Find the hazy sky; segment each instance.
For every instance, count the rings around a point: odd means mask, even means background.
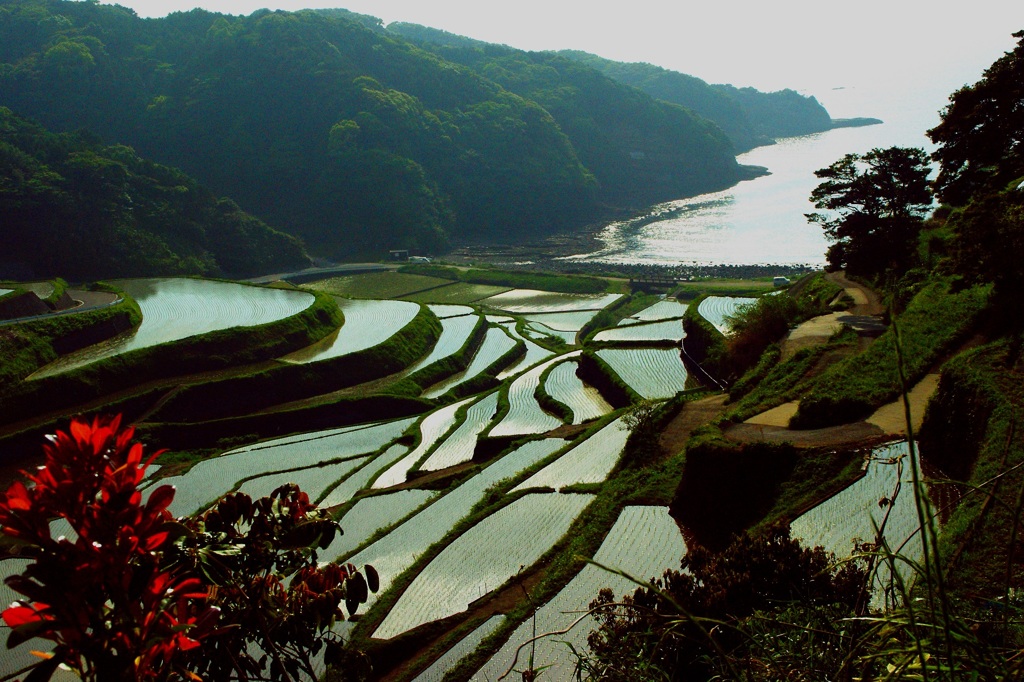
[[[771,89],[790,87],[807,92],[834,87],[854,87],[869,82],[895,88],[914,79],[935,79],[951,88],[977,80],[982,69],[1016,44],[1010,34],[1024,28],[1024,3],[1020,0],[973,0],[968,3],[947,3],[948,10],[931,0],[860,0],[856,2],[811,0],[635,0],[602,4],[563,0],[520,0],[501,2],[482,0],[122,0],[116,3],[133,8],[140,16],[160,16],[198,6],[230,14],[246,14],[263,7],[293,10],[309,7],[340,7],[392,21],[418,23],[483,40],[531,50],[578,48],[620,61],[644,61],[695,75],[709,81]]]

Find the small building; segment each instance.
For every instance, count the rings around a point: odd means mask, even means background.
[[[389,259],[392,261],[405,261],[409,259],[409,253],[408,249],[401,249],[397,250],[389,250]]]
[[[782,276],[777,276],[773,278],[773,283],[774,287],[781,287],[788,286],[791,284],[790,280],[786,277]]]

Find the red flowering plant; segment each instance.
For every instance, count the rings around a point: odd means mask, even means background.
[[[14,482],[0,500],[0,528],[16,541],[17,552],[34,560],[22,574],[7,578],[8,586],[26,597],[1,613],[11,630],[8,647],[36,636],[56,643],[51,657],[37,664],[36,679],[45,679],[62,662],[88,680],[151,680],[174,679],[176,652],[194,649],[216,620],[217,609],[209,603],[204,585],[194,577],[161,568],[161,554],[172,542],[173,518],[167,510],[175,492],[170,485],[154,489],[145,505],[138,487],[153,456],[143,462],[143,446],[132,442],[133,428],[120,429],[120,418],[73,421],[68,432],[57,432],[44,447],[45,463],[33,473],[24,472],[30,485]],[[50,533],[53,518],[70,537]]]
[[[377,586],[376,574],[367,566],[368,583],[353,565],[318,564],[316,550],[326,546],[340,529],[294,485],[284,486],[257,502],[242,494],[231,494],[197,519],[175,520],[167,509],[175,494],[172,486],[156,486],[145,501],[139,486],[157,453],[144,460],[142,444],[132,443],[134,428],[121,428],[120,417],[72,421],[69,432],[57,432],[44,447],[45,462],[34,473],[24,472],[30,484],[14,483],[0,499],[0,529],[14,540],[17,553],[33,559],[22,574],[9,577],[6,584],[24,597],[1,614],[11,631],[8,647],[35,637],[54,642],[52,655],[36,664],[28,679],[45,681],[62,662],[86,680],[115,681],[200,679],[279,680],[317,679],[318,656],[352,665],[353,656],[331,632],[344,600],[351,614]]]

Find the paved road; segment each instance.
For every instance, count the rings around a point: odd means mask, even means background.
[[[68,289],[67,293],[77,304],[72,308],[29,316],[4,320],[0,320],[0,326],[70,314],[79,313],[108,307],[121,302],[123,298],[114,293]]]

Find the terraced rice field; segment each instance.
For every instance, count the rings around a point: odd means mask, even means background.
[[[528,321],[538,323],[555,330],[567,332],[579,332],[600,310],[586,310],[584,311],[547,313],[523,315],[524,319]]]
[[[465,610],[472,601],[488,593],[519,572],[521,566],[530,566],[561,537],[594,496],[590,495],[533,494],[525,496],[485,518],[450,544],[418,574],[374,633],[375,638],[389,639],[419,625]]]
[[[462,424],[438,445],[436,449],[419,468],[425,471],[432,471],[454,466],[472,459],[479,434],[490,422],[497,408],[498,392],[494,391],[479,400],[470,407]]]
[[[549,395],[570,408],[573,413],[572,424],[578,424],[604,415],[612,411],[612,407],[604,399],[596,388],[584,382],[575,374],[579,364],[573,360],[556,365],[546,379],[545,388]]]
[[[664,341],[681,342],[683,337],[683,330],[681,320],[668,320],[660,322],[640,323],[604,330],[595,335],[594,341],[603,342],[655,342]]]
[[[467,655],[476,649],[480,642],[498,628],[504,620],[504,615],[494,615],[467,635],[453,646],[432,664],[415,678],[412,682],[441,682],[448,671],[456,665]]]
[[[408,368],[407,372],[410,373],[454,354],[466,343],[480,319],[478,315],[463,315],[455,317],[441,318],[442,332],[430,354]]]
[[[535,343],[534,341],[519,334],[514,323],[504,323],[502,325],[513,339],[522,340],[526,347],[526,353],[520,360],[514,363],[497,375],[499,380],[515,375],[545,359],[553,355],[553,352]]]
[[[864,476],[849,487],[800,516],[791,523],[791,536],[804,540],[806,546],[820,546],[842,558],[851,554],[855,540],[872,542],[875,535],[875,524],[880,524],[888,508],[889,515],[885,530],[885,537],[891,549],[919,561],[923,553],[918,527],[917,513],[913,495],[907,444],[903,442],[880,447],[873,451]],[[891,498],[899,471],[895,459],[903,456],[902,479],[904,484],[895,502],[886,509],[877,504],[882,497]],[[904,577],[909,577],[909,568],[901,561],[899,567]],[[873,601],[880,598],[877,580]],[[881,580],[886,582],[888,574],[882,573]]]
[[[750,305],[756,302],[757,298],[710,296],[701,301],[698,307],[698,313],[710,322],[724,334],[729,334],[731,330],[726,318],[735,315],[742,306]]]
[[[411,322],[419,312],[420,305],[404,301],[378,300],[366,300],[335,298],[345,317],[345,323],[337,333],[314,345],[283,357],[283,361],[301,364],[331,359],[376,346],[385,341]]]
[[[569,332],[556,330],[539,323],[533,322],[526,325],[526,333],[533,339],[548,337],[559,339],[568,345],[576,345],[577,332]]]
[[[562,424],[560,420],[544,411],[537,402],[534,394],[539,384],[540,376],[548,366],[556,362],[577,357],[581,351],[574,351],[536,366],[515,379],[508,389],[509,411],[501,421],[492,428],[488,435],[493,437],[500,436],[538,434],[556,428]]]
[[[451,304],[467,304],[477,302],[488,297],[508,291],[508,287],[465,283],[458,282],[421,292],[405,295],[404,300],[426,303]]]
[[[661,349],[642,348],[640,349],[604,349],[597,351],[597,355],[603,360],[635,391],[646,399],[659,399],[672,397],[679,391],[684,390],[687,374],[678,350],[673,348]]]
[[[379,530],[393,525],[439,494],[434,491],[411,489],[360,499],[340,520],[344,534],[335,537],[334,541],[320,553],[324,559],[330,560],[353,551],[365,542]]]
[[[515,289],[478,301],[482,305],[512,313],[546,313],[572,311],[600,310],[621,297],[621,294],[579,294],[557,293],[526,289]]]
[[[459,408],[473,401],[475,398],[468,398],[458,402],[438,409],[426,416],[421,422],[420,429],[421,440],[417,447],[382,474],[374,483],[372,487],[376,489],[380,489],[404,483],[408,472],[417,461],[429,452],[442,436],[454,426]]]
[[[625,507],[593,559],[604,565],[620,569],[642,580],[660,576],[666,569],[679,567],[679,561],[687,549],[675,521],[669,516],[667,507]],[[617,596],[633,592],[635,584],[593,565],[587,565],[555,597],[536,611],[536,633],[564,630],[580,618],[601,588],[609,587]],[[595,626],[592,618],[586,616],[565,635],[543,638],[537,641],[534,664],[538,668],[544,667],[543,679],[568,682],[573,679],[575,658],[565,641],[581,652],[586,650],[588,633]],[[517,663],[513,664],[517,648],[533,636],[534,623],[528,618],[511,636],[507,642],[474,676],[474,680],[496,680],[510,668],[524,670],[529,654],[528,647],[520,651]],[[505,679],[517,679],[515,675]]]
[[[287,483],[295,483],[315,502],[321,498],[327,489],[356,469],[368,462],[368,457],[352,459],[321,467],[314,467],[267,475],[247,480],[239,487],[239,491],[244,492],[254,499],[267,496],[277,488]]]
[[[2,297],[14,291],[13,289],[1,288],[0,289],[0,297]]]
[[[404,419],[386,423],[306,434],[302,437],[291,437],[234,450],[217,457],[200,462],[184,474],[163,479],[159,483],[176,485],[177,493],[169,509],[176,516],[191,514],[233,489],[239,480],[286,469],[310,467],[332,459],[351,458],[376,451],[401,435],[416,420]]]
[[[326,508],[343,504],[355,497],[357,493],[364,489],[376,475],[385,470],[408,453],[409,448],[395,444],[352,474],[333,489],[319,502],[319,506]]]
[[[502,457],[475,476],[437,500],[379,540],[352,557],[340,557],[361,566],[368,563],[374,566],[380,575],[381,591],[387,589],[396,576],[406,570],[425,549],[445,536],[470,510],[484,495],[487,489],[497,482],[513,476],[537,463],[565,445],[561,439],[544,439],[529,442]],[[376,599],[375,595],[370,595],[368,607]]]
[[[624,325],[635,324],[641,322],[649,322],[680,318],[685,314],[688,304],[674,299],[664,299],[620,321],[619,325]]]
[[[433,304],[429,304],[428,308],[440,319],[460,316],[474,314],[475,310],[471,306],[461,305]]]
[[[309,307],[314,301],[313,295],[303,292],[208,280],[171,278],[116,281],[117,285],[138,302],[143,315],[143,321],[135,332],[122,335],[111,341],[91,346],[65,356],[41,368],[31,377],[41,378],[65,372],[96,361],[140,349],[234,327],[250,327],[277,321],[296,314]]]
[[[489,328],[484,341],[474,356],[466,370],[450,377],[425,391],[422,397],[431,398],[436,398],[446,393],[455,387],[477,376],[515,346],[515,342],[502,328]]]
[[[340,296],[364,299],[385,299],[394,298],[436,287],[447,285],[450,280],[427,276],[387,271],[364,273],[330,278],[303,285],[303,288],[317,290]]]
[[[512,492],[538,487],[550,487],[557,490],[571,485],[583,483],[598,483],[604,481],[617,462],[628,439],[629,434],[621,417],[616,419],[517,486]]]

